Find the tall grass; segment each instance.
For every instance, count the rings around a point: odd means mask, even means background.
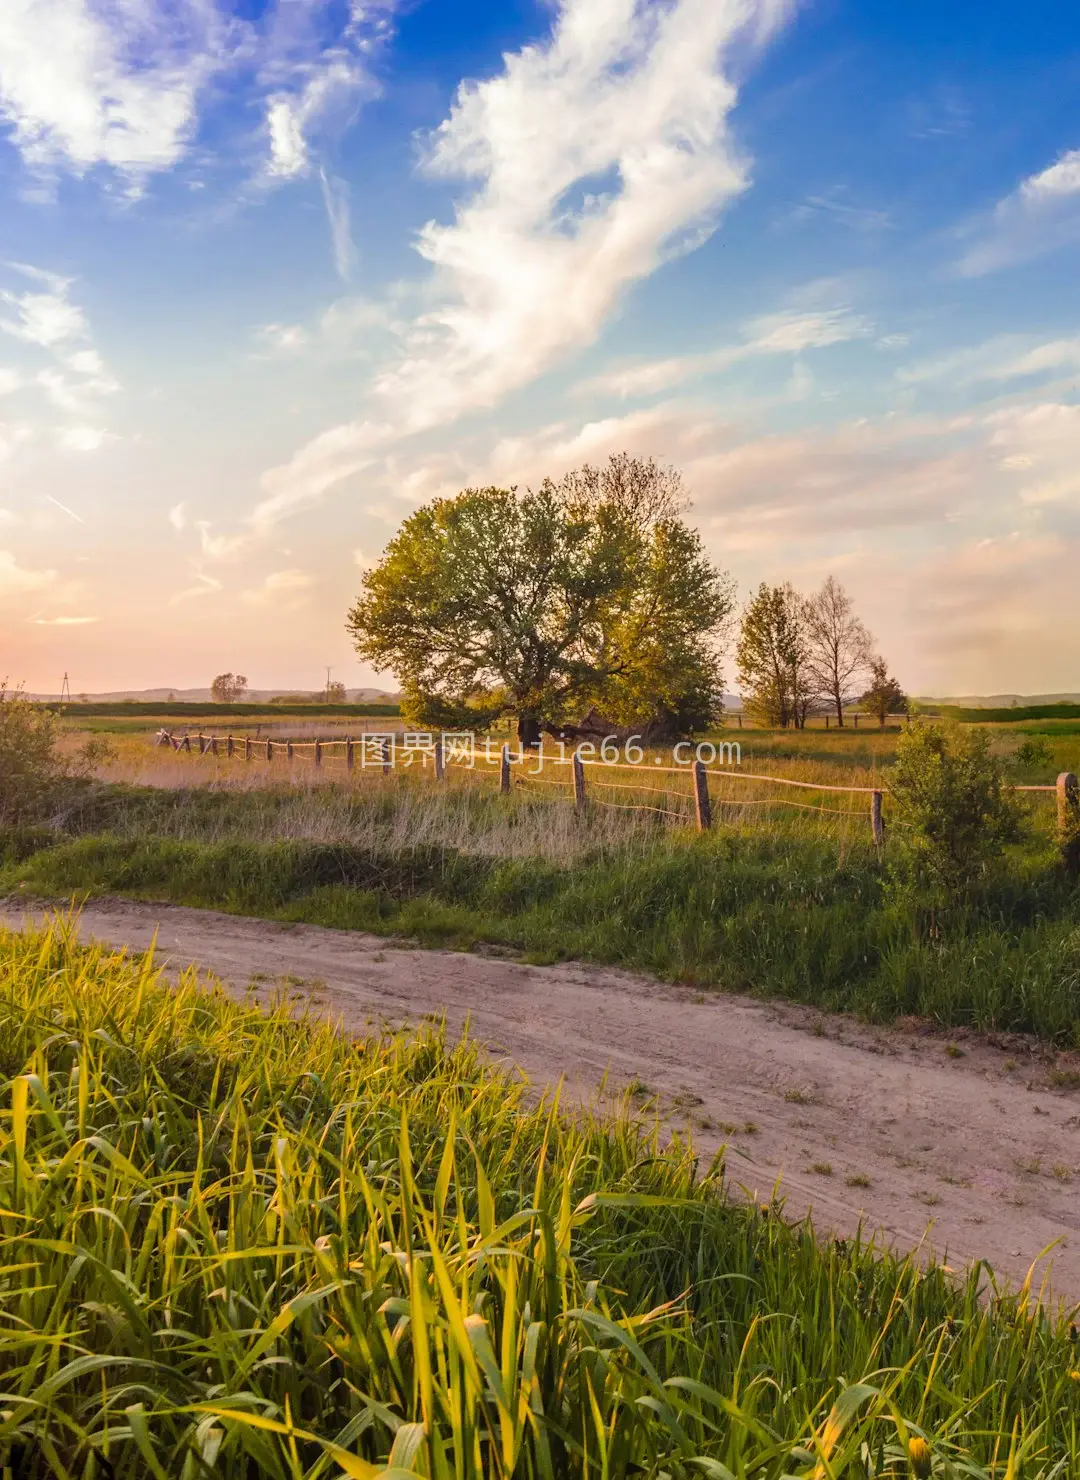
[[[78,947],[59,925],[35,935],[0,934],[0,1464],[17,1477],[309,1479],[326,1476],[545,1477],[713,1476],[715,1480],[849,1480],[907,1475],[1065,1477],[1080,1446],[1080,1390],[1067,1315],[1044,1310],[1027,1291],[999,1293],[980,1269],[963,1282],[857,1242],[820,1247],[810,1228],[726,1199],[721,1164],[700,1173],[689,1146],[664,1147],[625,1114],[604,1122],[529,1104],[520,1083],[436,1032],[353,1042],[318,1024],[200,990],[190,974],[169,991],[150,962]]]

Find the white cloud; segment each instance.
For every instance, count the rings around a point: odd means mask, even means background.
[[[176,531],[180,532],[184,530],[187,522],[186,513],[186,505],[182,502],[180,502],[170,508],[168,515],[169,522]]]
[[[71,302],[68,293],[73,280],[56,277],[45,292],[0,290],[0,302],[13,312],[0,318],[0,330],[31,345],[51,350],[88,337],[88,325],[83,309]],[[23,265],[8,264],[25,276],[27,269]]]
[[[176,0],[170,4],[133,0],[111,7],[93,0],[6,0],[0,11],[0,113],[27,165],[37,168],[63,166],[79,175],[98,164],[110,167],[134,182],[177,163],[194,131],[197,94],[214,71],[228,60],[239,37],[216,7],[201,0]]]
[[[277,353],[290,353],[302,348],[307,342],[307,333],[302,326],[271,323],[258,327],[254,332],[255,339],[270,351]]]
[[[92,426],[78,425],[62,428],[57,435],[58,445],[64,450],[76,452],[95,452],[108,440],[110,435],[106,429]]]
[[[10,551],[0,549],[0,597],[13,594],[26,594],[44,589],[52,584],[57,578],[57,573],[54,569],[36,570],[20,566],[15,557]]]
[[[633,363],[615,367],[583,382],[577,387],[578,391],[629,397],[654,395],[696,378],[724,371],[747,359],[777,355],[792,355],[868,336],[873,327],[867,319],[844,306],[816,311],[788,311],[760,317],[744,326],[741,342],[700,354]]]
[[[12,394],[20,388],[23,382],[22,377],[19,373],[9,368],[0,367],[0,396]]]
[[[268,493],[253,517],[263,527],[321,494],[400,438],[493,405],[595,339],[629,287],[712,234],[724,204],[748,186],[748,167],[730,134],[728,119],[738,97],[729,65],[738,49],[762,43],[789,13],[786,0],[562,0],[550,38],[505,57],[501,72],[486,81],[461,85],[449,116],[430,139],[425,163],[431,175],[472,185],[449,224],[429,222],[418,235],[418,252],[435,269],[430,291],[436,304],[408,326],[400,353],[375,380],[374,395],[382,408],[374,419],[329,429],[263,480]]]
[[[99,166],[114,171],[136,195],[150,175],[176,167],[198,136],[200,100],[220,73],[231,75],[234,93],[257,104],[266,119],[268,154],[265,177],[288,178],[303,174],[310,165],[310,136],[350,122],[362,97],[374,91],[371,62],[389,35],[394,0],[332,5],[323,0],[273,0],[254,19],[243,19],[229,0],[5,0],[0,9],[0,116],[27,165],[40,174],[65,169],[80,176]]]
[[[1016,190],[999,202],[989,219],[975,224],[972,230],[975,240],[961,257],[957,268],[962,275],[977,276],[1019,263],[1080,240],[1080,148],[1063,153],[1056,162],[1022,181]]]
[[[291,568],[269,573],[258,587],[242,591],[242,599],[248,604],[260,606],[271,606],[280,611],[293,610],[304,601],[314,584],[314,577],[301,569]]]
[[[94,624],[101,619],[95,615],[60,615],[51,617],[34,616],[27,619],[30,624],[46,626],[70,626]]]

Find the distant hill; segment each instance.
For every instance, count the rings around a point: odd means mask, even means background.
[[[161,687],[141,690],[126,690],[72,695],[73,702],[110,703],[129,701],[144,703],[157,702],[207,703],[212,701],[209,687],[197,688],[173,688]],[[352,704],[379,703],[393,704],[399,700],[399,692],[368,687],[346,690],[346,702]],[[244,701],[250,703],[266,703],[283,696],[292,696],[304,691],[285,687],[267,690],[250,689],[244,696]],[[59,702],[60,695],[56,693],[32,693],[27,697],[44,702]],[[318,692],[311,691],[312,701],[318,702]]]
[[[913,696],[914,702],[925,707],[940,706],[954,708],[975,709],[986,708],[991,709],[1026,708],[1066,703],[1071,704],[1080,703],[1080,692],[1062,692],[1036,695],[1002,694],[983,696],[959,696],[943,697]]]

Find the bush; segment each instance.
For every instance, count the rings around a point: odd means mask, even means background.
[[[12,690],[4,680],[0,685],[0,823],[18,822],[34,815],[48,798],[67,768],[56,750],[56,722],[52,712],[28,701],[20,690]]]
[[[897,862],[900,880],[916,886],[937,902],[944,903],[956,892],[972,884],[1000,854],[1006,844],[1018,839],[1022,830],[1022,811],[1000,763],[990,752],[988,734],[979,730],[964,730],[954,724],[918,726],[902,735],[889,784],[897,821],[906,827]]]
[[[1053,752],[1046,738],[1036,736],[1027,738],[1018,746],[1013,758],[1018,766],[1027,769],[1040,769],[1050,766],[1053,760]]]

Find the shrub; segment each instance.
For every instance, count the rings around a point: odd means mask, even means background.
[[[18,822],[36,814],[66,770],[56,748],[56,722],[52,712],[29,701],[19,689],[11,690],[4,680],[0,684],[0,823]]]
[[[889,785],[898,821],[906,827],[897,862],[900,877],[942,903],[956,891],[970,885],[999,856],[1004,846],[1021,835],[1022,812],[999,760],[990,753],[988,734],[948,724],[919,726],[902,735]]]
[[[1018,746],[1013,758],[1017,765],[1026,769],[1041,769],[1049,766],[1053,760],[1053,752],[1046,738],[1036,736],[1027,738]]]

